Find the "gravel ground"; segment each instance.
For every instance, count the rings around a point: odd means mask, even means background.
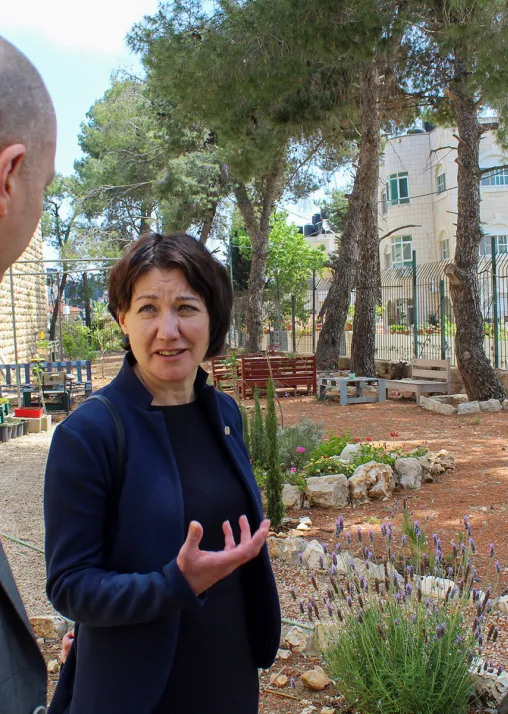
[[[45,463],[52,435],[52,431],[29,435],[0,444],[0,532],[25,541],[40,548],[44,546],[43,510],[42,495]],[[2,543],[6,552],[29,616],[54,613],[53,609],[45,595],[45,571],[43,554],[2,537]]]

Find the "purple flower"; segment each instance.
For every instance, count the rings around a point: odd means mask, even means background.
[[[491,558],[494,557],[495,549],[494,550],[494,545],[492,542],[489,547],[490,549],[490,556]]]
[[[306,452],[306,448],[301,446],[297,446],[296,448],[296,452],[300,454],[302,454]]]
[[[322,546],[325,554],[328,554],[328,550],[327,545],[326,543],[323,543]]]
[[[358,540],[361,544],[362,540],[362,532],[360,527],[357,528],[357,534]]]
[[[352,608],[353,604],[352,598],[349,594],[347,598],[347,603],[350,608]]]
[[[458,646],[461,646],[463,644],[463,640],[462,636],[458,635],[456,641]]]
[[[374,542],[374,534],[371,528],[368,533],[369,539],[372,545]]]
[[[387,528],[385,523],[383,523],[381,527],[381,532],[384,538],[387,534]]]
[[[402,545],[404,548],[407,544],[407,536],[404,534],[402,537]]]
[[[335,551],[332,555],[332,562],[335,567],[337,564],[337,557],[335,553]]]
[[[476,546],[473,538],[471,536],[469,539],[469,543],[472,553],[475,554],[476,552]]]
[[[351,536],[349,532],[347,532],[346,535],[347,543],[350,544],[351,544]]]
[[[320,569],[324,569],[324,560],[322,555],[320,555],[319,558],[319,563]]]
[[[289,681],[290,685],[292,688],[296,688],[296,686],[295,679],[292,677],[290,677]]]
[[[449,578],[452,578],[453,574],[453,569],[451,566],[448,568],[448,572]]]
[[[299,606],[299,607],[301,614],[304,614],[304,606],[303,601],[300,601]]]
[[[454,557],[455,558],[459,557],[458,556],[458,551],[456,542],[453,540],[451,543],[453,551]]]
[[[295,467],[291,467],[290,472],[294,474],[295,473],[297,473],[297,468]]]
[[[500,574],[501,570],[501,567],[499,561],[496,561],[495,563],[495,567],[498,574]]]
[[[298,554],[299,563],[302,565],[303,565],[303,554],[304,553],[300,552]]]
[[[412,617],[412,621],[414,625],[417,621],[417,617],[416,614],[413,614]]]
[[[504,670],[503,671],[503,666],[501,665],[499,665],[497,672],[497,676],[499,677]]]

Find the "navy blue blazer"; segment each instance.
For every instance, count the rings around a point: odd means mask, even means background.
[[[201,607],[207,596],[196,597],[177,566],[176,557],[185,539],[183,501],[178,471],[162,413],[149,408],[153,399],[132,370],[132,355],[127,355],[118,376],[101,392],[116,405],[126,432],[127,456],[125,479],[112,532],[108,534],[108,497],[112,493],[117,454],[116,430],[109,412],[97,401],[86,402],[56,428],[48,459],[45,483],[45,506],[47,577],[47,595],[57,611],[79,624],[71,666],[64,666],[51,711],[57,714],[152,714],[163,692],[173,663],[181,610]],[[243,567],[249,635],[253,657],[258,667],[267,668],[273,663],[280,640],[280,605],[266,545],[258,557]],[[206,384],[206,373],[199,368],[195,386],[203,400],[211,425],[228,450],[252,500],[256,529],[263,517],[261,500],[242,435],[241,415],[235,400]]]

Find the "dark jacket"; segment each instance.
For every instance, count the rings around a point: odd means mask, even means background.
[[[47,595],[56,609],[68,618],[80,623],[72,660],[76,662],[72,701],[66,708],[66,691],[72,687],[64,665],[59,690],[50,711],[56,714],[151,714],[162,694],[172,665],[177,640],[180,612],[185,608],[199,608],[207,597],[196,598],[177,566],[176,557],[185,539],[183,502],[178,471],[162,413],[149,409],[152,397],[133,372],[128,355],[118,376],[101,392],[113,402],[121,416],[126,435],[127,455],[125,479],[114,523],[109,534],[108,497],[112,492],[117,453],[116,433],[110,413],[98,401],[87,402],[56,428],[48,460],[45,485]],[[273,663],[280,639],[280,607],[266,546],[259,556],[245,566],[247,616],[252,652],[257,666],[267,668]],[[251,495],[256,529],[263,517],[261,501],[242,436],[241,416],[235,400],[206,385],[206,373],[199,369],[195,385],[218,439],[222,439]]]
[[[0,543],[0,714],[41,714],[45,712],[47,679],[45,662],[37,644],[18,592],[4,552]]]

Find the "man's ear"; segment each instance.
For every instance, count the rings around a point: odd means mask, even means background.
[[[26,152],[26,147],[21,144],[14,144],[5,148],[0,154],[0,218],[5,216],[8,211],[9,205],[12,199],[12,195],[18,179],[21,165]]]

